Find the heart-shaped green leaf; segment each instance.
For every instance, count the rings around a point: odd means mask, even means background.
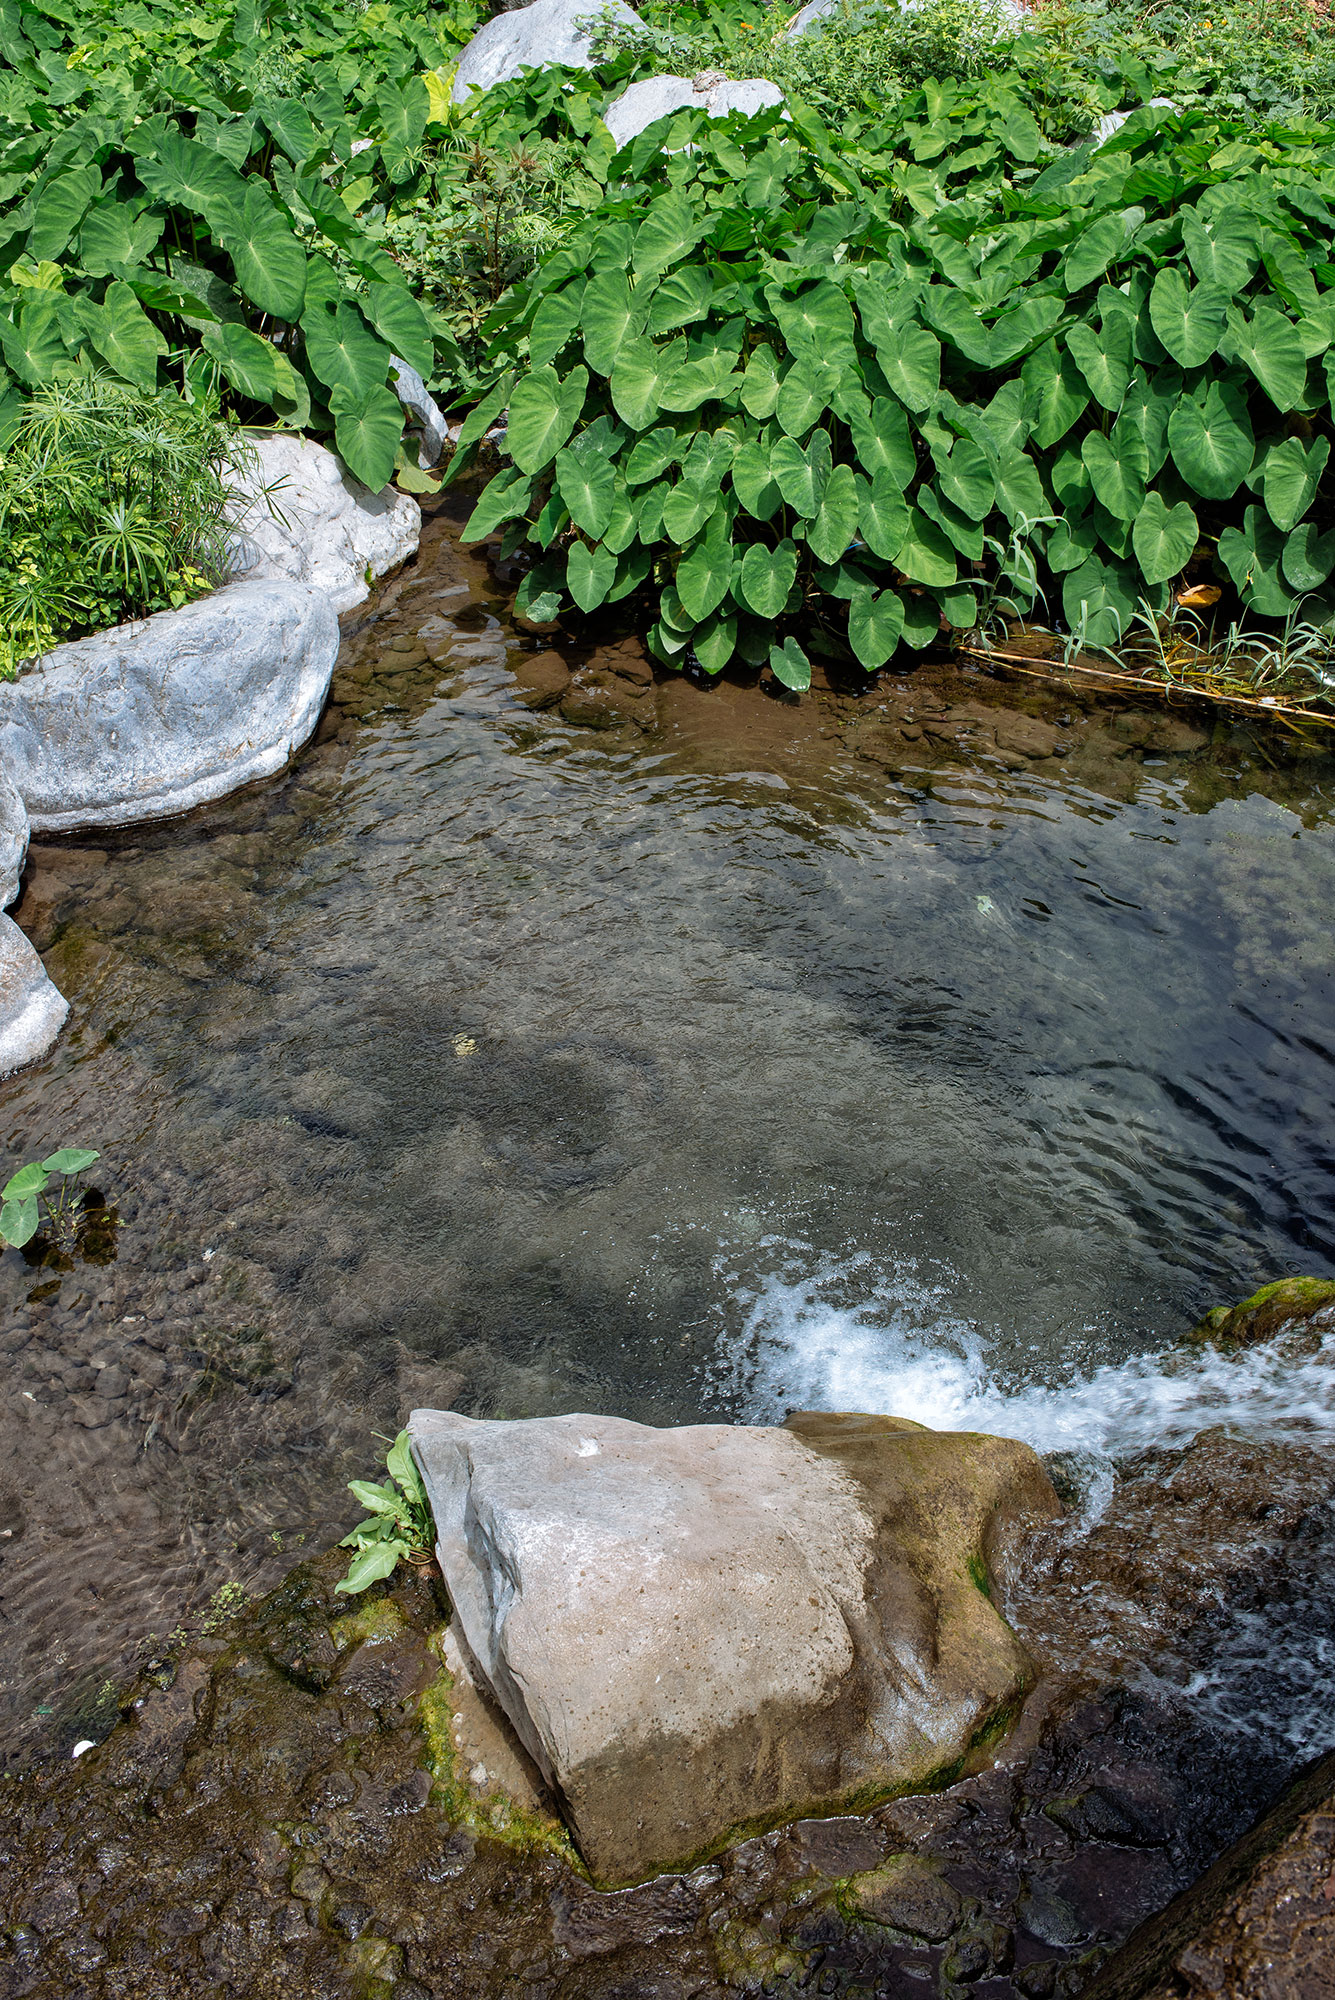
[[[129,284],[118,280],[109,285],[99,307],[86,298],[81,301],[83,324],[94,347],[116,374],[150,392],[156,387],[158,359],[168,351],[167,343],[143,309]]]
[[[873,478],[882,471],[889,472],[902,490],[909,487],[917,471],[917,459],[905,411],[899,403],[879,396],[872,401],[868,416],[850,416],[849,427],[860,465]]]
[[[855,591],[850,601],[848,627],[849,641],[856,657],[867,671],[874,671],[886,663],[897,649],[904,627],[904,601],[894,590],[875,590],[866,586]]]
[[[1063,610],[1068,626],[1089,645],[1112,647],[1120,642],[1129,625],[1138,600],[1139,578],[1127,566],[1093,556],[1066,576],[1062,592]]]
[[[808,531],[807,544],[818,560],[833,565],[851,545],[859,524],[859,494],[852,469],[845,463],[831,469],[818,512]]]
[[[1119,521],[1132,522],[1144,502],[1148,467],[1148,456],[1142,439],[1134,429],[1114,440],[1094,431],[1087,435],[1082,444],[1082,456],[1098,499]]]
[[[885,469],[878,471],[871,482],[862,481],[858,488],[860,526],[863,538],[874,554],[888,562],[896,561],[909,529],[909,504],[894,475]]]
[[[1279,411],[1286,412],[1298,406],[1304,399],[1307,376],[1307,349],[1297,326],[1284,314],[1262,303],[1248,318],[1235,308],[1229,308],[1227,351],[1249,369]]]
[[[37,1163],[27,1163],[13,1174],[0,1192],[0,1200],[21,1200],[41,1194],[48,1187],[50,1175],[44,1165]]]
[[[1294,607],[1295,593],[1284,578],[1283,565],[1287,538],[1271,521],[1263,508],[1250,506],[1246,509],[1242,528],[1229,527],[1219,536],[1218,553],[1245,604],[1264,617],[1283,617]]]
[[[1208,283],[1191,287],[1179,269],[1167,264],[1155,277],[1149,300],[1149,314],[1154,333],[1170,356],[1186,369],[1200,366],[1214,354],[1224,332],[1228,295],[1218,284]]]
[[[1196,547],[1199,531],[1196,515],[1187,503],[1181,502],[1170,508],[1158,492],[1150,492],[1132,525],[1132,543],[1135,555],[1147,584],[1165,583],[1181,572]]]
[[[738,573],[738,589],[742,603],[759,617],[772,620],[782,613],[796,577],[797,552],[794,544],[785,538],[774,550],[756,542],[746,549]]]
[[[306,312],[302,321],[308,359],[319,380],[332,390],[342,390],[355,402],[370,398],[373,391],[386,386],[391,352],[369,329],[357,308],[345,301],[331,314],[322,305]]]
[[[621,342],[609,380],[609,392],[616,414],[637,431],[648,429],[660,411],[659,393],[661,382],[659,353],[648,339],[639,335],[628,335]]]
[[[550,366],[535,369],[521,379],[510,396],[507,444],[516,465],[524,472],[536,473],[550,463],[569,436],[582,407],[588,379],[586,370],[579,368],[562,380]]]
[[[1121,314],[1110,315],[1098,332],[1085,321],[1067,331],[1066,345],[1096,400],[1106,409],[1115,413],[1122,405],[1132,373],[1132,332],[1129,320]]]
[[[295,321],[301,314],[305,298],[307,254],[278,205],[263,182],[247,181],[243,200],[227,212],[226,218],[214,231],[231,258],[239,289],[260,311],[286,321]]]
[[[1168,419],[1167,440],[1174,461],[1186,482],[1201,496],[1211,499],[1230,499],[1252,466],[1256,445],[1244,394],[1228,379],[1211,382],[1201,403],[1188,395],[1181,398]]]
[[[1318,523],[1309,521],[1299,526],[1287,537],[1281,564],[1284,580],[1297,591],[1306,593],[1319,589],[1335,570],[1335,526],[1321,534]]]
[[[980,446],[967,437],[955,441],[948,453],[937,460],[941,494],[973,521],[982,521],[992,509],[996,495],[996,482],[989,457]]]
[[[769,667],[777,680],[796,693],[805,691],[810,687],[811,671],[809,659],[800,646],[791,637],[784,640],[782,644],[772,646],[769,656]]]
[[[1278,529],[1286,533],[1295,528],[1314,500],[1320,480],[1330,456],[1330,440],[1319,436],[1306,448],[1296,436],[1270,447],[1263,461],[1263,493],[1267,511]]]
[[[567,582],[571,597],[582,612],[591,612],[605,600],[616,576],[617,562],[615,555],[605,547],[592,547],[578,541],[571,544],[567,554]]]
[[[556,459],[556,487],[573,521],[593,540],[599,540],[610,521],[615,493],[615,475],[610,459],[596,452],[567,448],[558,453]]]
[[[679,598],[684,609],[694,621],[702,621],[718,608],[728,593],[733,575],[733,552],[728,523],[725,514],[716,513],[709,523],[705,533],[693,546],[678,566],[675,582]]]
[[[732,658],[736,649],[737,619],[735,612],[719,612],[710,617],[693,635],[693,648],[702,667],[712,675],[721,671]]]
[[[353,474],[374,493],[381,492],[391,478],[403,431],[404,413],[396,395],[387,388],[373,390],[369,396],[355,400],[336,390],[332,403],[335,416],[335,442],[338,451]]]
[[[831,468],[831,451],[829,437],[824,430],[814,432],[805,449],[789,438],[781,437],[773,443],[770,453],[771,473],[787,505],[805,519],[813,520],[818,514]]]
[[[51,1154],[40,1163],[43,1170],[65,1176],[76,1175],[85,1171],[101,1157],[98,1151],[85,1148],[61,1148]]]
[[[908,528],[896,559],[897,565],[910,580],[938,588],[945,588],[957,580],[957,555],[942,529],[927,518],[919,507],[910,510]]]
[[[747,513],[760,520],[770,520],[782,504],[782,495],[771,473],[769,448],[756,440],[746,440],[739,448],[732,462],[731,476],[734,493]]]

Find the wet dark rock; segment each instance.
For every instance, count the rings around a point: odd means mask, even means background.
[[[509,661],[510,669],[519,685],[519,698],[529,707],[539,709],[550,707],[559,700],[571,686],[571,672],[562,656],[553,649],[535,653],[513,653]]]
[[[1230,2000],[1329,2000],[1335,1985],[1335,1754],[1308,1768],[1272,1809],[1193,1885],[1142,1926],[1108,1962],[1088,1991],[1088,2000]]]
[[[931,1863],[913,1854],[894,1856],[869,1873],[854,1876],[848,1886],[849,1903],[857,1915],[933,1944],[943,1943],[960,1924],[964,1911],[963,1899]]]

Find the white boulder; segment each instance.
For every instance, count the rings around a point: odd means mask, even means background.
[[[784,104],[782,90],[766,80],[750,79],[734,82],[719,78],[712,72],[691,79],[669,75],[651,77],[630,85],[606,112],[604,121],[620,149],[658,120],[688,108],[704,108],[711,117],[721,118],[735,111],[750,116],[767,107]]]
[[[1134,110],[1120,110],[1105,114],[1095,125],[1091,134],[1092,143],[1095,151],[1115,134],[1134,114]],[[1171,99],[1156,97],[1148,101],[1148,106],[1135,107],[1135,111],[1152,108],[1176,112],[1180,109]]]
[[[0,1076],[44,1055],[56,1039],[68,1013],[68,1003],[49,978],[35,949],[12,919],[0,915]],[[0,767],[0,909],[17,898],[28,838],[28,821],[21,797]]]
[[[414,553],[420,539],[421,511],[415,499],[391,486],[378,494],[361,485],[331,451],[313,441],[283,432],[255,436],[259,464],[239,478],[235,523],[239,534],[234,573],[238,578],[283,577],[318,589],[338,614],[367,598],[372,582]]]
[[[795,36],[824,25],[836,17],[855,24],[864,22],[869,25],[892,8],[851,0],[808,0],[783,31],[789,36]],[[997,39],[1014,34],[1024,27],[1029,19],[1026,9],[1016,0],[979,0],[980,25],[990,26]],[[917,13],[927,0],[899,0],[899,11],[906,14]]]
[[[616,21],[643,28],[639,15],[622,0],[533,0],[531,4],[497,14],[478,31],[461,54],[452,90],[453,101],[464,104],[473,91],[484,91],[519,74],[524,68],[541,68],[554,65],[583,68],[591,67],[588,29],[575,25],[599,15],[611,15]]]
[[[277,771],[314,729],[324,701],[339,643],[337,619],[328,592],[304,584],[262,579],[231,584],[190,605],[54,648],[41,666],[0,687],[0,763],[21,796],[34,829],[57,831],[92,825],[113,825],[180,812]]]
[[[1013,1713],[1031,1675],[1026,1656],[995,1605],[1023,1523],[1059,1511],[1051,1486],[1029,1447],[1002,1439],[934,1433],[889,1417],[802,1415],[780,1429],[712,1425],[660,1430],[601,1415],[490,1423],[419,1409],[409,1430],[434,1513],[438,1555],[461,1632],[478,1668],[559,1801],[595,1879],[611,1885],[687,1864],[740,1834],[799,1814],[844,1811],[953,1768],[979,1735]]]

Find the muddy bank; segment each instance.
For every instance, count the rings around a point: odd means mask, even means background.
[[[1248,1445],[1219,1432],[1180,1452],[1148,1452],[1122,1469],[1100,1522],[1086,1529],[1077,1510],[1034,1540],[1027,1585],[1005,1608],[1041,1666],[1017,1732],[996,1758],[938,1794],[895,1800],[866,1815],[784,1827],[688,1874],[610,1895],[593,1890],[552,1821],[514,1815],[455,1751],[456,1716],[441,1640],[447,1610],[438,1579],[413,1572],[350,1606],[331,1592],[341,1564],[332,1554],[298,1568],[272,1597],[157,1669],[135,1692],[107,1741],[72,1765],[9,1781],[0,1797],[6,1995],[33,2000],[171,2000],[189,1994],[423,2000],[725,2000],[737,1995],[977,1994],[980,2000],[1032,2000],[1080,1992],[1115,1945],[1195,1878],[1284,1786],[1293,1749],[1256,1725],[1266,1681],[1253,1679],[1254,1726],[1240,1729],[1210,1711],[1198,1694],[1252,1610],[1287,1598],[1310,1648],[1335,1638],[1335,1613],[1319,1578],[1332,1553],[1324,1455],[1300,1446]]]

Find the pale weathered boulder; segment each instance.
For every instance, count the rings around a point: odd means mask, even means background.
[[[449,435],[448,425],[438,405],[427,389],[422,376],[404,359],[396,355],[391,357],[390,372],[395,392],[419,434],[420,442],[420,464],[430,468],[439,462]]]
[[[783,31],[791,37],[840,19],[852,23],[869,25],[896,9],[868,0],[808,0]],[[986,27],[998,38],[1014,34],[1026,25],[1029,16],[1017,0],[979,0],[978,11],[981,26]],[[919,11],[927,0],[899,0],[899,11],[908,15]]]
[[[41,960],[28,938],[8,916],[0,916],[0,1075],[4,1075],[45,1055],[54,1043],[69,1012],[69,1006],[47,974]]]
[[[235,518],[238,534],[233,570],[235,578],[281,577],[317,588],[338,614],[367,598],[373,580],[404,561],[419,545],[422,512],[414,498],[390,485],[377,495],[357,481],[332,451],[310,440],[282,432],[253,436],[259,464],[240,473]]]
[[[55,1040],[68,1013],[68,1005],[47,974],[33,946],[11,919],[0,915],[0,1076],[44,1055]],[[5,772],[0,767],[0,909],[17,898],[28,838],[28,820],[22,799]]]
[[[761,109],[784,103],[782,91],[769,81],[754,79],[731,82],[711,72],[691,79],[670,75],[653,76],[630,85],[606,112],[604,120],[619,149],[660,119],[686,108],[701,108],[717,119],[736,111],[751,117]]]
[[[524,69],[556,65],[584,68],[591,67],[590,38],[586,24],[600,15],[634,27],[644,27],[640,18],[624,0],[606,0],[600,5],[590,5],[588,0],[532,0],[532,4],[501,12],[482,26],[464,49],[456,71],[452,92],[454,102],[465,103],[473,91],[484,91],[519,74]]]
[[[0,687],[0,761],[24,801],[30,823],[40,831],[120,824],[183,811],[278,770],[316,727],[340,641],[335,612],[326,592],[302,584],[266,579],[228,585],[196,603],[55,648],[39,667]]]
[[[1096,150],[1119,131],[1137,111],[1149,108],[1177,112],[1179,108],[1173,101],[1162,97],[1156,97],[1149,100],[1147,105],[1128,110],[1120,110],[1107,113],[1096,122],[1091,135],[1093,145]]]
[[[617,1884],[692,1861],[742,1833],[791,1817],[837,1811],[931,1781],[1016,1710],[1030,1678],[1029,1662],[990,1594],[1004,1583],[1022,1527],[1059,1509],[1038,1459],[1026,1445],[989,1437],[937,1433],[888,1417],[803,1415],[782,1428],[702,1426],[660,1430],[600,1415],[483,1423],[449,1412],[415,1411],[409,1428],[434,1511],[440,1560],[460,1627],[482,1675],[557,1797],[595,1878]]]

